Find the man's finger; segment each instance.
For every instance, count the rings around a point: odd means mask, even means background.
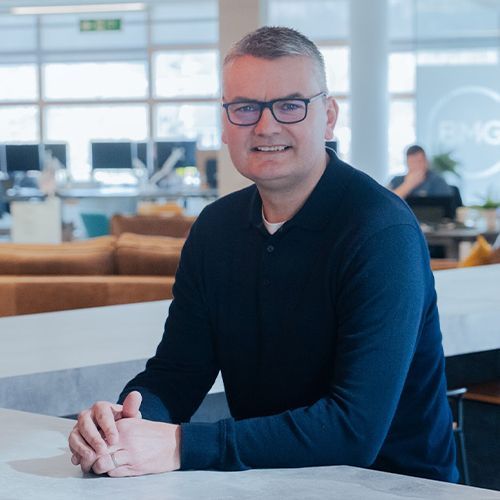
[[[79,456],[79,463],[83,472],[89,472],[90,468],[97,458],[97,456],[95,452],[85,441],[77,429],[74,429],[70,435],[71,449],[74,450],[73,454]]]
[[[72,434],[70,432],[70,436],[68,438],[68,445],[70,450],[72,454],[71,460],[72,464],[76,466],[80,464],[80,458],[77,452],[74,448],[70,439]],[[72,432],[76,431],[75,430],[75,428],[74,428]]]
[[[104,448],[96,451],[102,451],[107,448],[106,444],[112,445],[116,444],[118,440],[118,432],[115,421],[117,418],[121,418],[121,415],[117,412],[109,405],[98,405],[96,404],[93,410],[93,419],[97,427],[100,440],[104,444]],[[85,439],[86,435],[84,435]]]
[[[108,472],[116,468],[110,454],[106,454],[98,458],[94,464],[92,465],[92,469],[94,473],[99,474],[103,474]]]
[[[70,434],[68,440],[68,444],[71,451],[73,455],[76,455],[80,457],[88,455],[95,454],[94,450],[87,444],[80,434],[77,427],[75,427]]]
[[[78,430],[80,435],[91,448],[98,454],[104,454],[107,450],[107,443],[105,442],[96,426],[99,425],[106,433],[106,427],[103,427],[103,423],[96,418],[97,422],[92,419],[88,413],[82,413],[78,419]],[[104,421],[104,425],[108,425],[109,418],[111,419],[113,425],[114,427],[114,419],[109,411],[110,416],[108,419],[100,417],[100,419]],[[115,426],[115,432],[117,432]]]
[[[143,474],[142,472],[138,472],[133,469],[132,467],[128,466],[121,466],[121,467],[111,470],[108,472],[108,476],[117,478],[120,477],[124,477],[135,476]]]
[[[96,461],[92,467],[93,471],[98,474],[108,473],[118,468],[128,467],[129,465],[130,454],[124,450],[118,450],[101,457]]]
[[[142,400],[142,395],[137,391],[131,391],[126,397],[123,403],[122,414],[123,418],[140,418],[140,414],[139,410]]]

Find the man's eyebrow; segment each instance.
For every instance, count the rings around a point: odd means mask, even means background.
[[[230,102],[258,102],[258,100],[254,98],[252,98],[241,96],[235,96],[233,100]]]
[[[256,99],[243,96],[236,96],[229,102],[263,102]],[[303,94],[299,92],[295,92],[295,93],[290,94],[273,99],[271,100],[284,99],[297,99],[297,98],[301,99],[305,98]]]
[[[293,93],[283,97],[278,98],[281,99],[294,99],[298,98],[300,99],[304,98],[304,96],[303,94],[299,92],[294,92],[296,93]]]

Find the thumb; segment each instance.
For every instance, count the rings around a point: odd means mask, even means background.
[[[139,410],[142,400],[142,395],[137,391],[133,391],[128,394],[123,402],[122,415],[123,418],[142,418]]]

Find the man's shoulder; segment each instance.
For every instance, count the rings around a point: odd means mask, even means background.
[[[205,207],[200,214],[197,220],[198,225],[214,227],[224,225],[228,226],[244,224],[248,221],[250,208],[257,193],[255,184],[231,193],[230,193],[219,198]]]
[[[384,229],[396,225],[411,225],[418,228],[418,224],[413,213],[405,202],[391,191],[380,184],[367,174],[342,162],[339,167],[344,171],[343,176],[346,180],[346,192],[339,215],[341,220],[351,222],[345,227],[348,231],[357,233],[361,237],[367,237]]]
[[[394,189],[398,187],[403,183],[405,179],[405,175],[397,175],[393,177],[392,178],[389,183],[389,187],[392,189]]]

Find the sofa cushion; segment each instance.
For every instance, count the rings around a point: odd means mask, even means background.
[[[0,244],[0,275],[108,275],[114,273],[114,247],[116,239],[112,235],[93,239],[57,244],[27,244],[4,243]]]
[[[93,307],[132,303],[172,298],[173,277],[143,276],[0,276],[0,316],[9,316]]]
[[[111,220],[111,233],[115,236],[119,236],[124,233],[131,233],[147,235],[167,236],[177,238],[186,238],[195,219],[194,217],[178,216],[167,217],[158,215],[114,215]]]
[[[457,267],[468,267],[484,265],[490,263],[489,260],[492,250],[491,246],[483,236],[479,235],[470,252],[469,255],[459,262]]]
[[[150,275],[174,276],[178,266],[181,251],[185,241],[185,238],[176,238],[161,236],[149,236],[130,233],[123,233],[116,241],[115,259],[117,274],[122,275]]]

